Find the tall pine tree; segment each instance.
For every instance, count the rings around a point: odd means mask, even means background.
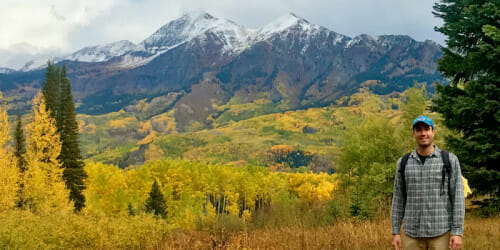
[[[20,115],[17,116],[17,121],[15,130],[14,135],[14,155],[17,161],[17,165],[19,170],[19,173],[21,177],[23,176],[26,169],[27,164],[25,159],[26,149],[24,132],[22,126],[22,120]],[[17,206],[22,208],[23,204],[22,195],[23,184],[21,181],[19,184],[19,188]]]
[[[492,194],[499,202],[500,182],[500,21],[500,1],[482,0],[471,1],[457,0],[442,0],[434,6],[434,15],[443,19],[444,23],[442,27],[436,27],[436,30],[447,36],[447,47],[443,48],[444,56],[438,62],[438,70],[452,81],[449,86],[437,86],[437,97],[434,101],[433,110],[442,114],[445,119],[445,126],[457,132],[455,136],[447,138],[448,144],[459,157],[464,169],[464,175],[468,177],[471,185],[477,192]]]
[[[147,198],[145,206],[146,206],[146,211],[149,212],[154,212],[155,215],[160,217],[165,218],[167,214],[166,207],[166,202],[163,195],[160,190],[159,186],[156,180],[155,180],[152,186],[149,197]]]
[[[22,126],[22,120],[20,115],[17,116],[17,121],[14,136],[14,154],[17,160],[19,170],[21,173],[24,172],[26,165],[26,161],[24,157],[25,152],[26,154],[26,149],[24,133]]]
[[[52,117],[57,118],[58,109],[59,89],[60,84],[59,81],[59,71],[54,64],[54,63],[49,61],[45,74],[45,80],[42,84],[42,92],[45,99],[46,105],[47,110],[50,110]]]
[[[62,147],[59,159],[63,164],[64,171],[63,176],[70,191],[70,199],[74,202],[76,211],[80,211],[85,206],[85,197],[82,193],[85,187],[83,181],[87,176],[85,172],[78,140],[78,124],[76,118],[75,106],[71,92],[71,82],[66,76],[66,69],[64,65],[60,72],[60,87],[59,114],[60,120],[58,126],[61,135]]]
[[[63,176],[67,187],[70,191],[70,198],[74,203],[75,207],[75,211],[79,211],[85,206],[85,198],[83,194],[84,187],[84,180],[87,176],[83,168],[84,164],[82,158],[78,140],[78,124],[76,118],[76,113],[71,90],[71,83],[66,74],[66,67],[59,68],[49,61],[46,73],[46,78],[42,88],[43,95],[47,100],[47,109],[55,120],[56,126],[61,139],[62,145],[61,152],[58,158],[62,164],[62,168],[64,169]]]

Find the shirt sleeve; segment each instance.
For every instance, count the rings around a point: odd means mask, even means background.
[[[397,163],[396,171],[394,181],[393,195],[392,199],[391,216],[391,230],[393,235],[400,234],[400,230],[405,211],[405,205],[406,201],[403,196],[402,183],[400,171],[400,167],[401,157]]]
[[[462,236],[464,231],[465,202],[463,182],[461,176],[462,176],[459,161],[457,157],[453,155],[450,160],[452,166],[452,171],[450,181],[450,193],[452,209],[452,222],[451,235],[458,235]]]

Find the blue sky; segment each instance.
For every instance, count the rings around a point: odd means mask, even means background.
[[[46,54],[57,56],[73,52],[83,47],[108,43],[120,40],[128,40],[137,44],[163,25],[189,11],[206,11],[217,17],[229,19],[250,28],[258,28],[283,15],[292,12],[314,23],[339,33],[352,37],[362,34],[376,35],[395,34],[408,35],[419,41],[432,40],[444,45],[444,36],[434,31],[433,27],[442,25],[442,21],[432,15],[432,7],[436,1],[422,0],[262,0],[243,1],[233,0],[97,0],[49,0],[45,1],[29,0],[1,0],[0,6],[0,67],[17,68],[31,57]]]

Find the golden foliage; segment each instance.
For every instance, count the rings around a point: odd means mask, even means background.
[[[300,198],[304,199],[310,203],[319,202],[325,202],[333,199],[333,194],[337,186],[337,181],[333,175],[329,175],[325,173],[316,174],[310,173],[288,173],[284,175],[286,175],[288,180],[289,190]]]
[[[24,206],[34,212],[41,213],[54,211],[55,210],[67,212],[71,211],[73,206],[69,201],[69,192],[62,177],[63,170],[61,164],[57,158],[60,153],[62,144],[55,125],[55,121],[46,110],[45,100],[40,92],[34,99],[33,104],[34,121],[27,125],[27,150],[26,155],[27,169],[24,173],[23,178],[22,200],[25,202]]]
[[[153,131],[150,133],[145,137],[137,142],[137,143],[141,145],[148,144],[152,142],[153,142],[156,137],[156,132]]]
[[[89,163],[85,168],[87,174],[85,195],[87,199],[85,211],[91,214],[110,215],[127,214],[128,203],[137,208],[139,213],[144,212],[144,202],[147,198],[149,189],[153,180],[157,180],[167,203],[168,219],[185,228],[195,228],[196,217],[205,220],[213,220],[209,216],[211,209],[215,209],[214,216],[220,216],[221,212],[225,211],[230,215],[239,217],[240,213],[245,213],[248,218],[254,213],[257,199],[263,201],[283,195],[290,195],[311,203],[322,203],[332,198],[336,182],[335,178],[326,174],[293,174],[271,173],[266,168],[246,166],[242,167],[210,165],[184,161],[167,160],[150,163],[140,168],[127,171],[122,170],[114,166],[97,163]]]
[[[271,147],[271,152],[277,155],[285,156],[294,150],[294,148],[292,146],[288,145],[275,145]]]
[[[114,120],[110,120],[109,122],[109,126],[112,128],[125,128],[130,125],[138,121],[136,119],[135,117],[125,117],[125,118]]]
[[[157,146],[153,144],[149,144],[146,150],[145,155],[145,163],[147,163],[155,161],[159,159],[163,156],[164,152]]]
[[[8,150],[6,146],[10,138],[9,134],[10,130],[8,120],[7,110],[2,103],[2,93],[0,90],[0,195],[0,213],[4,211],[8,210],[14,207],[18,188],[19,171],[17,167],[17,162],[12,154]]]

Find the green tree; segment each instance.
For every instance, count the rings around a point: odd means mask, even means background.
[[[85,197],[82,192],[86,188],[83,181],[87,176],[84,170],[84,166],[78,140],[78,124],[76,118],[75,106],[71,92],[71,82],[66,76],[66,69],[64,65],[60,71],[60,77],[59,112],[59,116],[58,131],[60,132],[62,145],[61,152],[58,159],[62,162],[64,170],[63,173],[63,177],[70,192],[70,198],[74,203],[75,207],[75,211],[79,211],[85,206]]]
[[[160,217],[165,218],[167,214],[166,207],[166,202],[164,197],[160,190],[159,186],[156,180],[155,180],[152,186],[152,188],[146,201],[146,211],[149,212],[154,212],[155,215]]]
[[[341,153],[339,165],[337,171],[342,182],[342,186],[351,199],[350,211],[352,216],[367,217],[374,215],[377,201],[383,202],[387,202],[392,192],[392,185],[395,169],[395,162],[404,152],[399,143],[394,124],[392,124],[389,116],[383,113],[387,108],[383,101],[378,97],[366,91],[361,92],[352,96],[350,104],[355,104],[352,108],[361,118],[361,122],[349,124],[346,130],[341,147]]]
[[[17,117],[17,121],[14,136],[14,154],[17,160],[19,169],[21,173],[23,173],[25,169],[26,165],[26,159],[25,161],[24,155],[26,152],[26,148],[24,132],[22,126],[22,122],[21,117],[19,114]]]
[[[447,47],[443,49],[444,55],[438,62],[438,70],[452,81],[449,86],[437,86],[437,96],[434,101],[432,108],[443,115],[445,125],[458,133],[447,138],[448,145],[458,156],[463,166],[465,176],[469,179],[471,186],[479,193],[490,193],[499,201],[500,181],[500,38],[500,2],[487,0],[470,1],[448,0],[442,0],[434,6],[434,15],[443,19],[444,23],[442,27],[436,27],[436,30],[447,36]]]
[[[42,92],[45,99],[46,105],[47,110],[50,110],[52,117],[57,118],[59,91],[59,74],[58,69],[53,62],[49,61],[45,74],[45,80],[42,84]]]
[[[84,166],[78,140],[78,124],[76,118],[76,114],[75,107],[71,90],[71,83],[66,74],[66,67],[59,68],[49,61],[46,73],[46,78],[42,86],[42,91],[47,103],[47,109],[55,120],[56,126],[62,143],[61,152],[58,158],[61,163],[64,170],[63,175],[66,185],[70,192],[69,198],[74,202],[75,211],[79,211],[85,206],[85,197],[82,192],[85,189],[84,180],[87,176],[83,168]]]
[[[22,126],[22,122],[21,117],[19,114],[17,117],[17,121],[14,136],[14,155],[17,161],[17,165],[19,169],[20,176],[22,176],[24,173],[26,169],[26,165],[27,165],[25,157],[26,151],[26,146],[24,132]],[[23,202],[21,194],[22,194],[23,184],[21,181],[19,184],[19,192],[17,204],[18,207],[22,207]]]
[[[426,97],[426,91],[424,85],[420,88],[409,88],[403,93],[402,98],[402,103],[400,107],[401,113],[401,121],[399,129],[400,142],[401,142],[400,146],[407,152],[413,150],[416,146],[414,138],[412,136],[412,123],[415,118],[422,115],[428,115],[426,111],[428,100]]]

